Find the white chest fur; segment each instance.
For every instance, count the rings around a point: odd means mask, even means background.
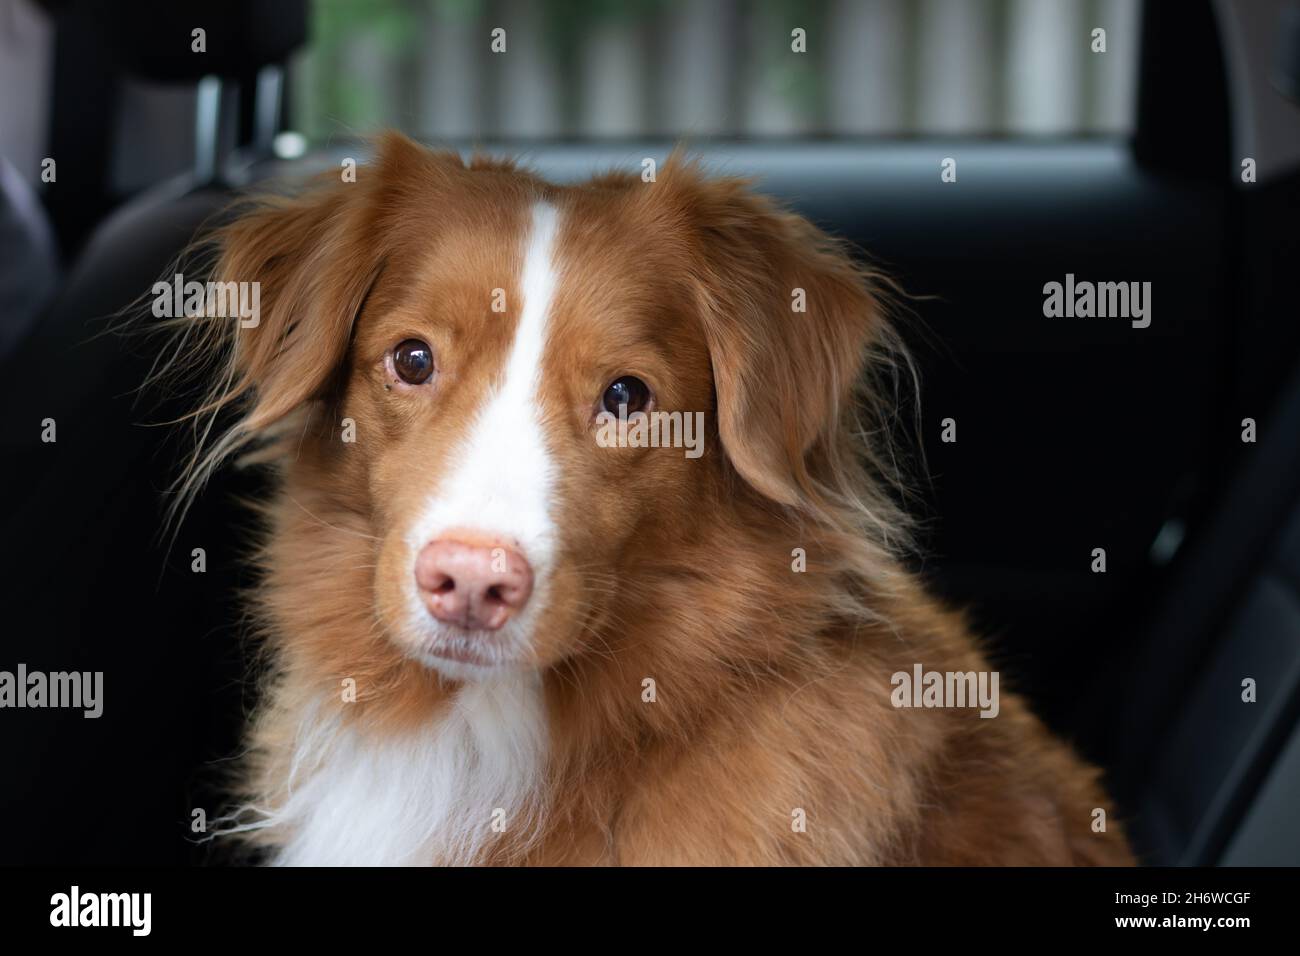
[[[548,726],[540,684],[535,677],[521,676],[462,686],[447,714],[431,726],[398,738],[364,734],[337,720],[305,724],[294,759],[288,800],[255,826],[273,827],[288,835],[273,863],[290,866],[472,864],[495,840],[526,841],[539,823]]]

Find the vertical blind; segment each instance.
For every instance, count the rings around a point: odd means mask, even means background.
[[[316,0],[312,47],[293,66],[294,126],[312,138],[357,134],[392,125],[434,139],[612,138],[650,136],[746,137],[956,134],[1004,136],[1126,133],[1133,123],[1140,0],[622,0]],[[794,30],[803,30],[807,52],[792,51]],[[493,30],[504,30],[504,52],[492,52]],[[1104,30],[1105,52],[1095,51],[1098,30]]]

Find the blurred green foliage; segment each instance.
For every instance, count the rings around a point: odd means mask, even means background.
[[[484,29],[483,44],[503,5],[487,0],[315,0],[311,44],[302,69],[295,74],[297,82],[310,88],[297,90],[295,126],[315,139],[337,131],[358,132],[389,124],[410,128],[419,60],[428,55],[427,36],[434,23],[479,23]],[[743,0],[735,42],[741,46],[737,67],[747,65],[747,81],[759,83],[803,115],[818,117],[824,97],[824,78],[817,68],[818,57],[790,56],[790,31],[797,26],[807,29],[810,43],[817,42],[826,19],[826,0]],[[562,87],[558,92],[565,126],[571,126],[583,92],[577,84],[573,69],[584,39],[595,29],[615,22],[649,34],[656,28],[656,19],[687,0],[534,0],[547,53],[559,67]],[[751,50],[754,32],[743,27],[750,16],[775,29],[761,31],[772,39]],[[361,67],[357,59],[364,58],[368,68]]]

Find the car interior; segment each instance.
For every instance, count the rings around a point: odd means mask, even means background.
[[[1145,865],[1295,865],[1300,857],[1300,457],[1300,331],[1293,291],[1300,258],[1300,9],[1288,2],[1146,1],[1140,7],[1132,133],[1049,136],[927,135],[687,138],[685,147],[709,166],[754,177],[757,186],[850,244],[903,288],[896,317],[919,369],[919,392],[905,397],[899,433],[910,446],[920,537],[914,565],[937,594],[969,615],[1004,677],[1054,730],[1100,767]],[[113,708],[99,721],[18,713],[0,723],[0,748],[24,768],[2,795],[0,858],[7,863],[205,864],[220,854],[190,831],[192,809],[216,804],[256,689],[257,666],[241,604],[256,519],[243,503],[267,479],[253,470],[223,468],[173,533],[162,517],[185,430],[173,424],[194,396],[140,389],[156,358],[156,338],[121,320],[242,192],[368,156],[368,140],[347,130],[285,156],[283,133],[294,130],[288,63],[313,40],[313,5],[304,0],[109,5],[70,0],[31,5],[49,22],[54,48],[41,156],[57,157],[57,182],[29,186],[52,244],[23,243],[58,280],[38,316],[0,360],[4,588],[11,626],[3,639],[6,660],[112,671]],[[445,142],[512,156],[559,182],[669,156],[677,136]],[[1118,318],[1045,317],[1044,285],[1070,276],[1151,283],[1149,328]],[[145,126],[123,91],[136,82],[190,91],[188,125]],[[207,58],[172,53],[195,21],[207,25]],[[180,144],[190,168],[154,178],[149,161]],[[191,549],[203,545],[207,574],[190,574]],[[47,419],[57,423],[57,443],[40,440]],[[956,159],[956,182],[941,177],[944,159]]]

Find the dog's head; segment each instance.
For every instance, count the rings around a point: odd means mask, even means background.
[[[335,180],[290,200],[260,204],[219,232],[217,281],[260,284],[258,322],[227,322],[234,339],[214,407],[239,402],[243,418],[215,453],[224,455],[309,407],[314,424],[284,440],[287,467],[310,467],[373,536],[373,610],[386,639],[407,655],[454,679],[474,679],[512,668],[544,668],[589,646],[596,630],[617,624],[619,595],[644,583],[645,569],[672,561],[672,549],[723,520],[739,528],[757,512],[812,524],[838,509],[863,509],[856,460],[845,426],[867,354],[887,334],[868,280],[845,253],[803,219],[780,210],[736,180],[710,180],[691,164],[673,159],[654,177],[608,175],[575,187],[556,187],[499,162],[471,163],[391,135],[353,183]],[[762,557],[789,569],[789,548]],[[304,440],[320,446],[304,457]]]

